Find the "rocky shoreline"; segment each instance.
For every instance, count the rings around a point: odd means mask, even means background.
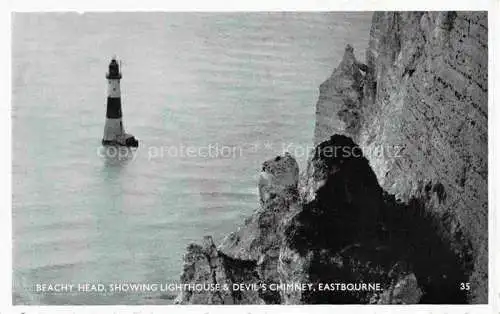
[[[217,246],[208,235],[202,243],[188,245],[180,282],[226,286],[231,288],[212,291],[183,291],[175,300],[179,304],[341,304],[486,303],[488,282],[487,225],[487,14],[479,12],[376,12],[373,17],[366,63],[356,60],[352,46],[347,45],[342,61],[320,88],[320,95],[316,106],[315,151],[302,173],[292,155],[285,154],[264,162],[259,183],[260,206],[240,227]],[[284,287],[289,283],[311,284],[303,289],[272,289],[268,287]],[[362,284],[378,283],[381,289],[354,289]],[[253,289],[234,289],[236,283],[252,285]],[[324,288],[327,283],[339,283],[333,290]],[[340,283],[349,284],[352,289],[341,289]]]

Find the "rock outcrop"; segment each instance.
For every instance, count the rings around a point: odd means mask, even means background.
[[[347,46],[341,63],[320,87],[315,134],[316,147],[305,170],[300,175],[297,163],[289,153],[264,162],[259,182],[260,206],[237,231],[230,234],[217,248],[209,236],[202,245],[189,245],[180,282],[209,286],[217,285],[221,288],[213,291],[183,291],[175,302],[182,304],[334,304],[363,303],[381,304],[444,303],[487,303],[487,28],[486,13],[420,12],[374,13],[366,63],[356,60],[352,46]],[[282,288],[294,283],[310,284],[292,289]],[[461,289],[465,283],[471,283],[471,290]]]
[[[264,162],[261,186],[261,207],[235,232],[229,235],[217,249],[209,237],[203,246],[191,245],[184,257],[184,267],[181,282],[206,286],[218,284],[227,286],[216,291],[184,291],[176,301],[182,304],[308,304],[325,303],[329,304],[370,303],[384,304],[399,303],[466,303],[466,295],[456,287],[466,280],[464,265],[451,248],[447,239],[441,236],[438,223],[426,210],[423,203],[414,200],[408,204],[398,202],[381,188],[373,171],[359,146],[348,136],[336,135],[318,145],[311,160],[304,180],[298,182],[298,168],[293,156],[286,154]],[[312,285],[308,290],[275,290],[261,288],[292,283],[306,283]],[[325,290],[321,285],[331,283],[352,284],[355,290]],[[234,284],[257,285],[255,289],[234,289]],[[363,284],[378,284],[378,289],[355,289]]]

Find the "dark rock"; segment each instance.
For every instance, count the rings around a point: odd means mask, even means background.
[[[316,148],[308,166],[308,178],[298,186],[296,181],[283,190],[283,180],[267,181],[278,184],[273,197],[263,199],[263,205],[234,233],[228,236],[217,249],[208,237],[204,246],[191,245],[186,255],[183,274],[180,279],[184,283],[200,282],[250,284],[310,283],[314,289],[302,291],[280,291],[260,290],[182,293],[178,299],[178,303],[201,304],[307,304],[324,303],[328,304],[373,303],[381,304],[396,303],[464,303],[466,299],[464,293],[454,288],[466,279],[462,264],[440,232],[437,219],[425,210],[424,206],[416,202],[406,205],[395,202],[394,196],[384,192],[378,184],[376,177],[362,151],[351,138],[341,135],[333,135],[329,140],[319,144]],[[264,162],[266,169],[279,169],[280,178],[296,178],[297,166],[289,154]],[[342,291],[320,290],[320,284],[335,282],[357,284],[379,284],[380,291]],[[299,198],[298,190],[304,191]]]

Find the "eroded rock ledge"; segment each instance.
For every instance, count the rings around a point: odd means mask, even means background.
[[[375,175],[360,148],[347,136],[335,135],[318,145],[309,164],[307,180],[298,181],[298,167],[292,156],[287,154],[265,162],[262,175],[266,178],[260,185],[262,206],[235,232],[229,235],[217,249],[209,237],[203,246],[191,245],[184,257],[183,283],[224,283],[231,287],[233,283],[311,283],[316,288],[321,283],[379,283],[382,291],[289,291],[238,291],[181,293],[176,302],[183,304],[248,304],[383,303],[466,303],[466,295],[457,288],[466,278],[465,269],[460,258],[450,248],[450,244],[440,234],[437,221],[425,209],[425,205],[417,201],[406,204],[399,203],[379,186]],[[296,178],[294,184],[290,184],[289,178]]]

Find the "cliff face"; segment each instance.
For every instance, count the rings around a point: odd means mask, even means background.
[[[293,156],[286,154],[264,162],[259,183],[261,207],[217,247],[210,238],[206,238],[203,245],[190,245],[185,255],[181,283],[222,285],[217,291],[187,291],[180,294],[175,302],[183,304],[241,304],[368,303],[383,304],[406,303],[487,303],[487,28],[486,13],[388,12],[374,14],[366,63],[355,59],[352,47],[347,46],[343,60],[321,87],[317,108],[315,136],[316,148],[301,176]],[[323,283],[379,283],[380,289],[329,290],[321,289]],[[309,283],[308,289],[270,290],[272,284]],[[235,284],[255,284],[254,289],[235,289]],[[470,292],[460,289],[461,283],[471,282]]]
[[[423,201],[428,209],[439,216],[449,238],[458,251],[467,251],[466,255],[470,258],[472,297],[475,302],[487,303],[487,224],[488,220],[487,187],[487,90],[488,86],[487,12],[385,12],[374,13],[365,70],[354,74],[357,63],[350,47],[346,48],[344,60],[320,89],[321,94],[317,105],[316,144],[327,139],[335,125],[335,132],[355,138],[366,154],[382,187],[405,203],[414,198]],[[345,112],[353,109],[353,99],[357,100],[355,121],[345,122]]]

